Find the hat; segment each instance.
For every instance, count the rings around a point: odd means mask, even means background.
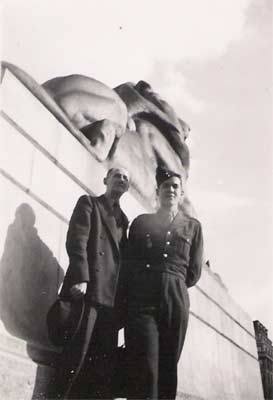
[[[180,179],[181,179],[181,175],[164,167],[158,166],[156,170],[156,180],[158,188],[165,180],[166,180],[172,177],[177,177]]]
[[[82,322],[85,307],[84,298],[82,298],[75,300],[70,300],[58,298],[53,304],[50,308],[47,315],[47,320],[48,336],[53,345],[60,346],[64,346],[67,342],[71,341],[79,330]]]

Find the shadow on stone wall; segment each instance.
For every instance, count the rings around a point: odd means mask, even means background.
[[[51,365],[56,357],[55,349],[50,345],[47,334],[46,317],[49,307],[56,299],[59,287],[64,277],[64,273],[49,247],[41,240],[35,227],[35,214],[31,206],[26,203],[21,203],[16,210],[14,221],[9,225],[2,257],[0,263],[0,317],[6,329],[10,334],[26,341],[28,355],[33,361],[44,364]],[[40,371],[41,367],[37,367],[36,382],[41,380],[41,375],[45,371]],[[37,392],[36,384],[33,392]]]

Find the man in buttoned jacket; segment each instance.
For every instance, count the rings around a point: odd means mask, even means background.
[[[119,323],[117,314],[122,301],[121,262],[122,253],[126,243],[127,237],[128,219],[119,207],[119,198],[129,189],[129,176],[127,171],[122,168],[111,168],[104,179],[106,190],[105,194],[99,197],[84,195],[80,197],[75,207],[70,221],[67,235],[66,246],[69,259],[69,264],[60,294],[60,298],[67,298],[77,301],[84,296],[85,309],[84,316],[78,333],[64,348],[60,358],[56,385],[58,398],[64,399],[99,398],[110,398],[111,369],[112,365],[109,357],[117,344]],[[106,369],[99,376],[97,369],[96,362],[102,364],[103,358]]]
[[[181,175],[158,166],[156,175],[158,196],[160,205],[158,212],[151,214],[144,214],[137,217],[131,225],[129,235],[128,280],[128,319],[125,329],[125,338],[128,355],[128,363],[130,398],[135,399],[175,399],[177,388],[177,366],[182,350],[187,328],[189,313],[189,301],[188,288],[196,284],[201,275],[203,242],[201,225],[199,221],[183,214],[178,210],[179,201],[183,195]]]

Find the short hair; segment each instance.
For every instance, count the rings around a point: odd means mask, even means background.
[[[112,174],[114,170],[121,169],[125,170],[128,174],[129,176],[129,172],[125,167],[117,165],[118,166],[114,166],[110,168],[107,172],[106,177],[107,178]]]
[[[113,167],[111,168],[107,171],[106,178],[108,178],[110,176],[114,169],[117,169]]]

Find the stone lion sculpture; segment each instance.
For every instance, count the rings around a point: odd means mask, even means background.
[[[171,105],[160,97],[160,95],[153,90],[150,84],[142,80],[135,84],[128,82],[117,87],[115,89],[120,96],[124,101],[128,109],[129,117],[135,121],[136,130],[146,130],[148,133],[151,126],[157,130],[159,135],[163,135],[172,148],[174,152],[179,158],[184,169],[188,172],[190,162],[188,145],[184,142],[188,136],[190,129],[188,125],[182,119],[178,117],[175,111]],[[163,165],[165,160],[160,160]]]
[[[147,82],[141,80],[136,84],[126,83],[112,89],[101,82],[83,75],[74,74],[69,76],[57,77],[49,80],[42,85],[46,92],[51,96],[67,115],[72,123],[89,139],[92,146],[97,148],[101,160],[111,157],[115,151],[119,140],[126,130],[147,130],[147,127],[152,126],[165,137],[179,158],[183,167],[188,171],[189,165],[189,152],[185,140],[189,131],[188,125],[177,116],[173,108],[155,92]]]
[[[82,75],[75,74],[71,75],[53,78],[41,85],[63,110],[67,115],[76,128],[82,131],[86,137],[90,140],[91,145],[95,147],[100,143],[100,158],[104,159],[113,152],[120,137],[125,131],[127,125],[128,115],[127,108],[124,102],[116,92],[101,82],[89,77]]]
[[[53,78],[40,85],[28,74],[18,67],[5,61],[1,61],[2,80],[6,69],[12,72],[33,94],[74,136],[79,141],[100,161],[110,161],[116,153],[117,146],[122,136],[128,138],[122,144],[123,150],[133,138],[131,134],[123,135],[127,132],[135,133],[135,139],[148,149],[154,167],[158,163],[165,164],[171,168],[184,170],[186,177],[189,169],[189,151],[185,141],[190,130],[188,125],[178,116],[172,106],[157,94],[148,83],[142,80],[136,84],[129,82],[120,85],[113,89],[93,78],[83,75],[75,74]]]

